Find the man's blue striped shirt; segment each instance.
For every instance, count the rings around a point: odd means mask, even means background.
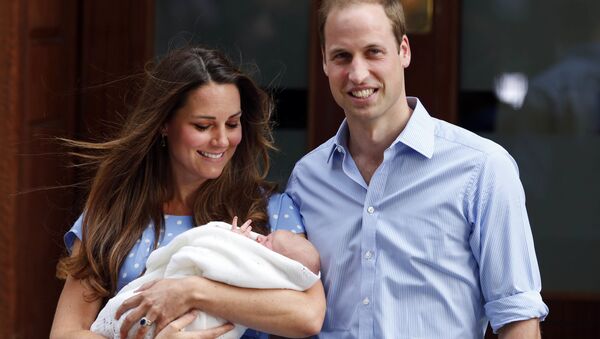
[[[327,312],[320,338],[482,338],[489,319],[494,330],[512,321],[545,317],[549,311],[540,296],[541,281],[525,204],[525,197],[514,160],[502,147],[459,127],[431,117],[416,98],[408,98],[409,104],[414,110],[406,127],[384,153],[384,159],[367,186],[347,149],[348,129],[345,121],[336,135],[299,161],[290,178],[287,190],[299,209],[310,241],[317,247],[321,255],[322,279],[327,293]]]

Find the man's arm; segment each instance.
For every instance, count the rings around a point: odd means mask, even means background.
[[[471,208],[473,231],[469,240],[473,254],[479,265],[479,272],[481,287],[485,302],[485,312],[495,333],[512,322],[533,319],[543,320],[548,313],[548,308],[543,302],[540,294],[541,280],[530,226],[525,205],[525,194],[518,175],[518,170],[514,161],[504,150],[500,149],[486,155],[481,164],[479,177],[471,189]]]
[[[528,320],[513,322],[506,325],[501,328],[498,333],[500,339],[540,339],[541,335],[539,325],[539,319],[535,318]]]

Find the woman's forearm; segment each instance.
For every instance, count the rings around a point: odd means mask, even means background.
[[[318,333],[322,326],[325,314],[325,300],[323,287],[320,281],[304,292],[282,289],[252,289],[236,287],[197,277],[190,277],[191,289],[191,306],[213,315],[262,331],[288,337],[307,337]]]

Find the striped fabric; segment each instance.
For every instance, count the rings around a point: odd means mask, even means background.
[[[383,161],[367,186],[347,149],[348,128],[344,121],[336,136],[298,161],[286,189],[300,210],[309,240],[320,250],[322,278],[327,293],[327,314],[320,338],[482,338],[489,320],[494,330],[512,321],[546,316],[549,310],[540,298],[541,282],[522,187],[515,162],[502,147],[461,128],[431,117],[416,98],[408,98],[414,111],[405,129],[385,152]]]

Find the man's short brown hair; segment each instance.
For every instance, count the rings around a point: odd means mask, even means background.
[[[323,50],[325,46],[325,40],[324,31],[327,18],[330,12],[335,8],[343,8],[354,4],[365,3],[380,4],[384,10],[391,23],[392,29],[397,41],[398,45],[400,45],[403,37],[406,33],[406,25],[403,7],[400,0],[322,0],[318,13],[319,34],[321,47]]]

